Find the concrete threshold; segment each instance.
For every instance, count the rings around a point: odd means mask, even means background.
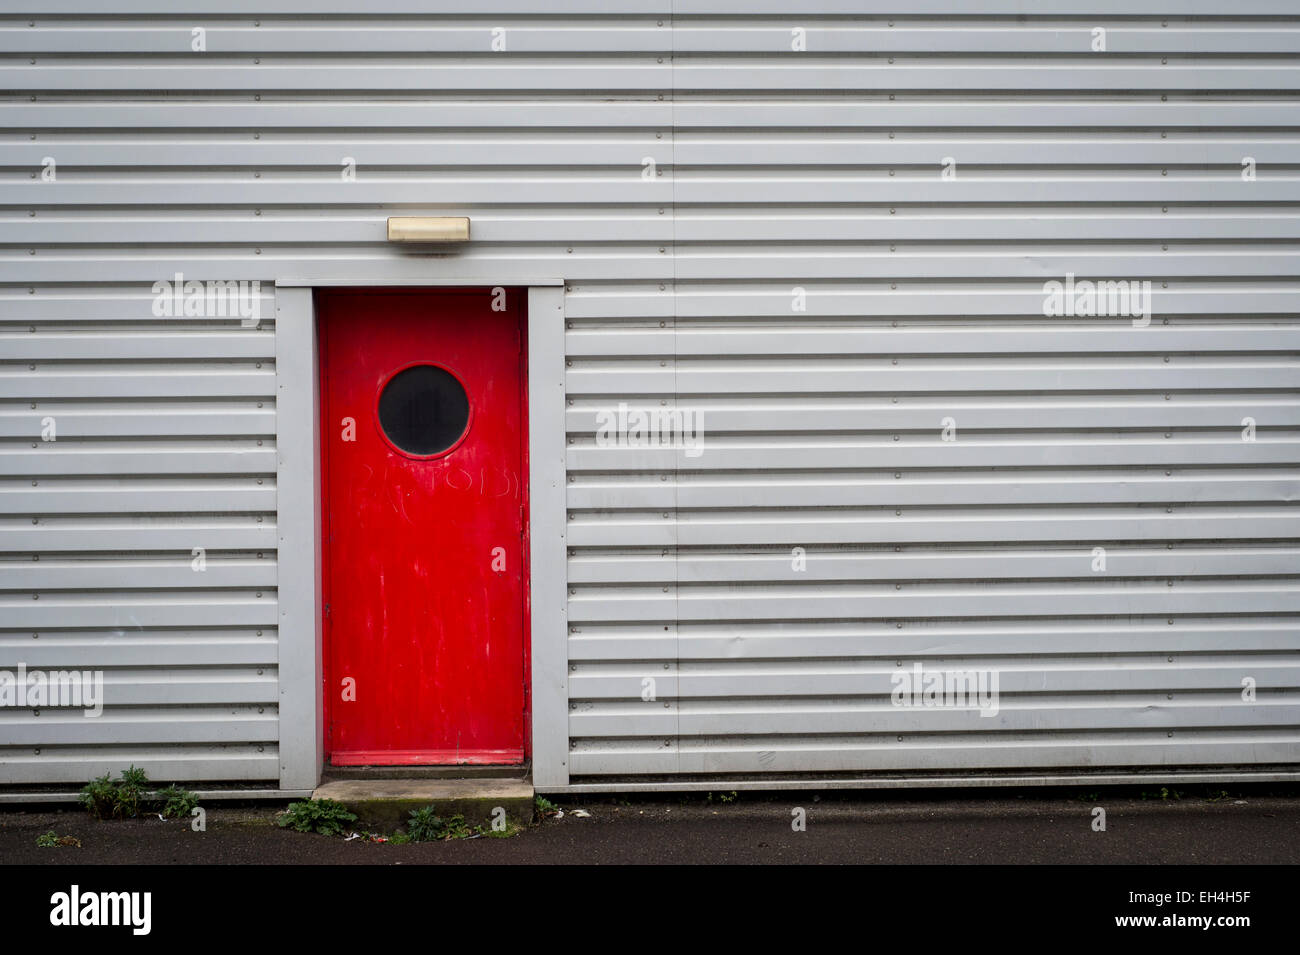
[[[336,779],[324,783],[314,791],[312,798],[336,800],[358,815],[358,825],[373,827],[388,832],[406,824],[409,812],[432,804],[441,818],[462,814],[468,825],[490,824],[499,809],[503,809],[508,820],[521,826],[532,822],[534,791],[531,780],[520,778],[479,777],[449,779],[448,778],[401,778]]]

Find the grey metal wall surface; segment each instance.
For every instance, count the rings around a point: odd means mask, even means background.
[[[429,267],[566,277],[570,780],[650,777],[1300,764],[1300,639],[1296,632],[1297,239],[1300,19],[1284,0],[1070,0],[906,3],[692,0],[476,4],[341,0],[119,1],[108,16],[86,0],[51,1],[0,17],[0,427],[4,428],[0,663],[108,667],[111,708],[100,721],[0,711],[0,781],[79,781],[109,758],[189,780],[276,777],[274,323],[152,318],[150,284],[171,279],[263,281],[325,270],[353,277],[412,256],[383,243],[388,214],[470,215],[474,242]],[[928,669],[998,671],[1000,713],[892,705],[891,677],[919,662]],[[601,445],[597,414],[619,404],[703,414],[704,453]],[[1043,316],[1044,283],[1067,277],[1152,282],[1152,320]],[[209,542],[207,577],[190,572],[191,548]],[[59,441],[31,437],[53,407]]]

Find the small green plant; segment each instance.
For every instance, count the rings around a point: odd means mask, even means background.
[[[433,804],[414,810],[409,813],[410,818],[407,824],[407,834],[410,841],[418,842],[441,841],[464,838],[474,835],[475,831],[465,824],[464,816],[458,814],[445,818],[439,816]]]
[[[132,766],[121,772],[121,777],[117,784],[115,814],[120,818],[135,818],[139,813],[141,801],[147,796],[148,779],[145,771]]]
[[[537,795],[535,798],[535,810],[537,815],[543,818],[549,816],[556,815],[560,810],[558,806],[543,796]]]
[[[97,819],[105,819],[112,815],[116,800],[116,787],[107,773],[99,777],[92,779],[81,791],[79,797],[80,804],[84,807]]]
[[[1225,790],[1211,790],[1206,797],[1207,801],[1214,802],[1224,801],[1232,798],[1230,793]]]
[[[199,800],[197,794],[179,787],[173,784],[158,791],[155,798],[162,803],[161,814],[167,818],[185,818],[190,816],[192,810],[198,806]]]
[[[43,848],[74,847],[80,848],[82,845],[81,841],[75,837],[68,835],[60,837],[53,830],[40,835],[36,838],[36,846]]]
[[[408,844],[413,841],[409,834],[399,831],[388,837],[388,843],[394,845],[401,845]]]
[[[409,812],[410,819],[407,824],[407,833],[410,840],[416,842],[435,841],[440,838],[444,822],[436,813],[436,809],[432,804]]]
[[[281,828],[289,827],[300,832],[316,832],[323,835],[342,835],[347,825],[356,821],[358,817],[337,801],[326,799],[293,802],[276,822]]]
[[[90,781],[81,791],[78,801],[97,819],[113,818],[124,819],[138,816],[142,802],[147,798],[148,777],[145,771],[133,766],[121,771],[119,780],[113,781],[107,773]]]
[[[1182,795],[1181,791],[1176,790],[1172,790],[1166,787],[1161,787],[1157,793],[1150,793],[1144,790],[1141,795],[1144,800],[1148,798],[1158,798],[1162,800],[1168,800],[1172,798],[1176,800],[1181,799]]]

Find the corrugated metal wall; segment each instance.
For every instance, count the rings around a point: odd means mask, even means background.
[[[567,278],[571,759],[573,780],[615,776],[1300,763],[1300,639],[1296,635],[1297,239],[1300,20],[1283,0],[1124,0],[896,4],[818,0],[791,14],[775,0],[533,4],[331,0],[119,1],[108,17],[87,0],[53,0],[0,20],[0,270],[4,529],[0,664],[109,667],[111,712],[99,721],[0,711],[0,781],[81,781],[110,759],[189,779],[275,778],[274,325],[151,317],[149,285],[166,279],[261,280],[327,269],[354,276],[402,256],[382,241],[387,214],[470,215],[475,240],[456,257],[472,276],[519,269]],[[616,403],[704,412],[704,455],[596,446],[596,413]],[[921,660],[929,668],[998,670],[1000,714],[891,706],[891,676]],[[1066,277],[1153,281],[1154,319],[1043,318],[1043,283]],[[209,569],[196,585],[189,551],[207,545]],[[53,412],[60,440],[32,438]],[[1258,680],[1258,700],[1241,700],[1243,676]]]

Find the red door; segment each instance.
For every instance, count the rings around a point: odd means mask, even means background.
[[[325,707],[329,761],[336,765],[518,763],[525,757],[525,427],[523,393],[523,290],[484,289],[451,291],[357,290],[317,293],[321,347],[325,559]]]

